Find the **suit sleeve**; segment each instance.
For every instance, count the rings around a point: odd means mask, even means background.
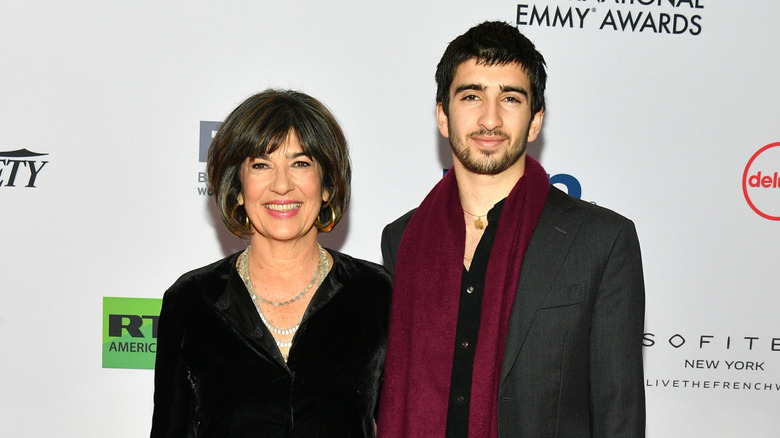
[[[417,209],[413,209],[386,226],[382,231],[381,244],[381,248],[383,259],[383,264],[390,274],[394,276],[395,265],[397,255],[404,231]]]
[[[607,258],[594,306],[591,333],[591,372],[591,397],[593,409],[593,437],[645,437],[645,408],[642,345],[644,325],[645,294],[640,249],[635,227],[632,222],[626,221],[617,234]]]
[[[395,262],[398,246],[391,244],[391,239],[389,229],[389,225],[383,229],[381,240],[381,249],[383,260],[383,264],[385,268],[389,271],[391,275],[394,275]],[[391,246],[395,246],[392,249]]]
[[[170,291],[164,295],[161,312],[158,323],[157,351],[156,355],[155,372],[154,408],[152,424],[151,438],[159,438],[186,437],[188,420],[191,414],[193,396],[181,347],[183,343],[183,330],[177,313],[181,310],[174,305],[174,297]]]

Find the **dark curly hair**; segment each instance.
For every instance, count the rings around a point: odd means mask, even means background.
[[[465,33],[454,39],[447,47],[437,67],[435,77],[437,84],[436,102],[441,104],[445,115],[449,115],[449,94],[451,85],[458,67],[463,63],[475,58],[477,63],[488,65],[501,65],[516,63],[522,67],[529,78],[531,89],[531,111],[533,115],[545,107],[544,94],[547,76],[545,68],[545,60],[528,38],[521,34],[517,28],[507,23],[498,21],[487,21],[471,28]]]

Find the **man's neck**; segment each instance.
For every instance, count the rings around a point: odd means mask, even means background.
[[[485,175],[473,173],[462,166],[456,157],[453,166],[457,182],[462,209],[470,214],[481,216],[485,214],[498,202],[507,197],[518,181],[524,175],[525,165],[525,154],[513,166],[498,175]]]

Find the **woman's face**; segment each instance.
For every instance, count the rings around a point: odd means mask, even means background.
[[[243,163],[240,173],[242,192],[238,198],[238,202],[245,207],[251,226],[253,239],[260,237],[272,240],[285,242],[297,240],[312,233],[316,236],[317,231],[314,224],[322,204],[327,198],[327,194],[321,188],[321,172],[319,164],[303,154],[303,150],[294,131],[290,131],[284,143],[275,151],[269,155],[248,159]]]

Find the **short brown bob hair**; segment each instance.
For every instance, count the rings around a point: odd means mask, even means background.
[[[235,109],[220,126],[208,150],[207,163],[208,180],[223,222],[229,231],[240,237],[247,237],[251,234],[244,206],[237,207],[237,198],[242,189],[240,178],[240,166],[249,158],[270,154],[283,145],[290,131],[294,131],[299,140],[304,153],[318,164],[321,172],[322,187],[329,195],[328,199],[322,206],[315,224],[320,231],[328,231],[340,221],[348,205],[350,197],[351,169],[346,140],[342,130],[332,114],[323,104],[311,96],[297,91],[268,89],[248,98]]]

